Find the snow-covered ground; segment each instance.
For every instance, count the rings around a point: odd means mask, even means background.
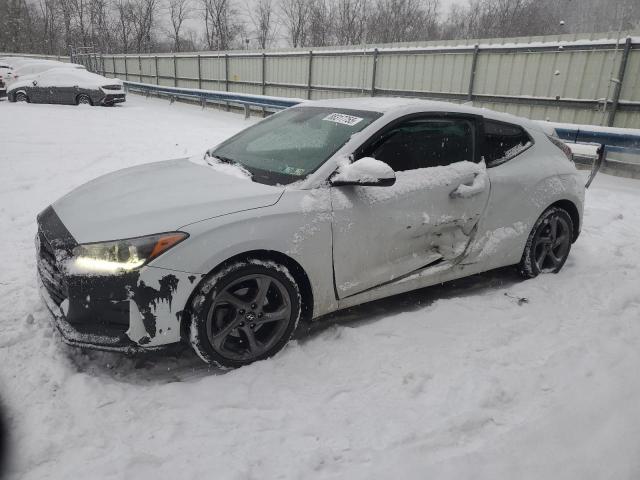
[[[11,477],[25,479],[171,479],[196,478],[235,479],[390,479],[566,479],[639,478],[640,470],[640,181],[599,175],[588,192],[584,230],[562,272],[522,282],[507,269],[377,302],[334,316],[301,337],[275,358],[223,374],[206,369],[190,351],[133,358],[66,347],[56,338],[36,291],[33,241],[36,214],[57,197],[97,175],[132,164],[184,156],[204,149],[249,124],[240,115],[133,96],[120,108],[92,108],[0,103],[0,224],[3,241],[0,264],[0,396],[8,408],[12,451]]]

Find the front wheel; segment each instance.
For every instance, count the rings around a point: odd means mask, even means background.
[[[29,99],[26,93],[22,92],[19,92],[15,94],[15,101],[17,102],[21,102],[28,103],[29,101]]]
[[[556,207],[552,207],[545,211],[536,222],[528,238],[522,258],[518,268],[520,274],[526,278],[532,278],[542,273],[556,273],[560,271],[567,259],[571,248],[573,233],[573,221],[566,210]]]
[[[291,337],[301,316],[301,298],[298,285],[286,267],[270,261],[247,260],[234,263],[209,277],[199,288],[191,303],[190,341],[195,351],[205,362],[228,368],[235,368],[273,356],[284,347]]]

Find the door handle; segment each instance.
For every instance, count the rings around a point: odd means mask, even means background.
[[[449,194],[451,198],[470,198],[474,196],[478,195],[482,193],[486,190],[486,173],[482,172],[475,175],[473,181],[469,184],[461,184]]]

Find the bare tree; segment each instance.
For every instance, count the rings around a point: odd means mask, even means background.
[[[173,41],[173,51],[177,52],[181,51],[183,42],[180,34],[184,21],[191,15],[191,6],[189,0],[168,0],[167,10],[171,24],[171,28],[169,34]]]
[[[57,10],[55,0],[39,0],[38,5],[40,13],[40,27],[41,41],[43,45],[43,49],[44,53],[51,54],[56,51],[58,41],[57,18]]]
[[[444,38],[462,38],[469,39],[605,31],[620,31],[623,36],[640,25],[640,0],[466,0],[467,4],[456,4],[444,19],[438,15],[438,0],[239,0],[255,2],[245,22],[233,5],[234,0],[0,0],[0,51],[56,54],[66,52],[68,46],[94,46],[102,52],[140,52],[196,49],[201,46],[211,49],[224,50],[255,42],[262,48],[268,48],[273,41],[278,20],[283,26],[287,41],[295,47],[370,42],[398,42]],[[186,19],[196,6],[201,7],[204,26],[185,31]],[[159,30],[161,14],[168,18],[166,30]],[[199,37],[204,29],[204,46]]]
[[[368,31],[369,41],[385,43],[392,42],[401,42],[423,40],[429,40],[438,36],[438,16],[439,0],[377,0],[373,14],[368,19]]]
[[[336,7],[335,22],[335,33],[338,44],[347,45],[360,44],[364,39],[366,15],[365,9],[366,5],[366,0],[337,0]]]
[[[131,47],[132,25],[134,18],[132,10],[132,6],[129,0],[116,0],[115,6],[116,10],[116,29],[120,42],[120,50],[124,53],[129,53]]]
[[[110,7],[110,0],[92,0],[90,7],[90,32],[91,42],[100,52],[110,52],[114,46],[113,32],[114,28]]]
[[[332,45],[334,38],[334,13],[331,7],[327,4],[326,0],[316,0],[310,5],[309,18],[306,39],[306,43],[310,46],[321,46]]]
[[[281,20],[287,31],[291,45],[294,47],[302,47],[306,45],[311,9],[310,5],[312,0],[281,0],[280,5]]]
[[[275,33],[275,26],[272,0],[257,0],[256,4],[247,8],[251,21],[254,27],[254,31],[258,44],[261,49],[265,49],[272,43]]]
[[[134,46],[137,52],[150,52],[153,41],[152,35],[154,30],[155,23],[158,5],[158,0],[131,0],[132,28],[133,34]]]
[[[209,49],[214,50],[229,50],[239,31],[239,25],[237,22],[238,13],[230,4],[230,0],[201,0],[203,5],[203,12],[205,23],[206,42]]]

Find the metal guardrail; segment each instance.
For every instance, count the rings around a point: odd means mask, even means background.
[[[555,131],[559,138],[569,143],[588,144],[593,145],[597,144],[603,146],[601,165],[600,171],[618,176],[640,179],[640,134],[625,133],[584,128],[556,127]],[[597,160],[587,157],[576,157],[576,163],[586,166],[595,165]],[[628,161],[631,158],[638,161]],[[613,159],[609,154],[613,154]]]
[[[270,110],[281,110],[295,105],[303,101],[302,99],[286,98],[226,92],[198,89],[181,88],[161,86],[136,82],[124,81],[123,83],[128,90],[144,93],[153,93],[166,96],[175,99],[199,100],[201,103],[210,102],[239,105],[245,107],[245,113],[248,117],[249,111],[249,107],[253,107]]]
[[[568,128],[563,127],[559,128],[554,128],[559,138],[575,143],[590,143],[605,144],[610,151],[626,151],[630,150],[635,151],[630,153],[640,154],[640,135],[586,129],[582,128]]]

